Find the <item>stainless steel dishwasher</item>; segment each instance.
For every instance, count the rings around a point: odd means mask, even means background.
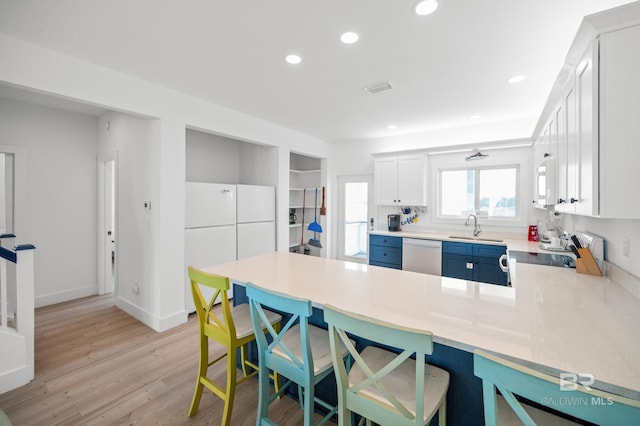
[[[418,272],[440,276],[441,274],[442,251],[441,247],[442,243],[438,240],[419,239],[409,238],[403,238],[402,265],[402,270]]]

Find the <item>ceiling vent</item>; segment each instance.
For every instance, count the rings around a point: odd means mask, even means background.
[[[391,90],[394,87],[388,82],[383,82],[364,88],[365,92],[372,95]]]

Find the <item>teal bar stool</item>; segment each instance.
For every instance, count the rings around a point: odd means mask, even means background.
[[[640,401],[630,399],[606,392],[586,387],[582,384],[570,382],[561,383],[560,379],[534,370],[477,349],[474,353],[474,374],[482,379],[485,420],[485,425],[523,424],[527,426],[544,425],[577,424],[565,419],[522,403],[515,398],[515,394],[562,413],[600,425],[640,425]],[[500,391],[501,397],[497,395],[496,390]]]
[[[378,424],[392,426],[415,425],[424,426],[438,412],[439,425],[444,425],[446,421],[446,395],[449,383],[449,375],[447,371],[425,363],[425,355],[433,352],[432,336],[430,332],[402,327],[338,309],[329,305],[324,306],[324,317],[328,325],[334,365],[338,386],[339,408],[339,425],[350,424],[354,413],[358,414],[366,419],[368,426],[372,421]],[[360,354],[349,339],[347,333],[402,350],[400,354],[369,345]],[[345,345],[354,361],[353,367],[349,370],[336,350],[339,344]],[[417,355],[415,360],[410,358],[413,354]]]
[[[268,418],[268,406],[277,397],[294,381],[299,387],[299,397],[304,413],[304,426],[312,425],[315,402],[329,411],[317,425],[322,425],[336,413],[337,408],[316,397],[314,391],[315,385],[333,371],[328,331],[308,324],[308,319],[312,313],[311,301],[294,297],[260,288],[251,283],[246,283],[246,294],[249,300],[250,310],[254,328],[259,331],[265,323],[272,340],[269,344],[264,333],[257,333],[256,338],[259,355],[259,401],[256,425],[271,425],[275,424]],[[266,308],[292,315],[279,332],[266,321]],[[269,397],[269,368],[290,380],[273,395]],[[342,351],[343,357],[348,353],[344,347]]]

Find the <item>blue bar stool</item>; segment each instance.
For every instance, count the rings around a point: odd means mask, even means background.
[[[263,289],[251,283],[246,283],[246,294],[249,300],[250,310],[254,328],[260,329],[264,323],[273,340],[269,344],[264,333],[256,333],[259,356],[259,401],[256,425],[270,425],[274,424],[268,417],[268,405],[294,381],[299,387],[299,397],[304,413],[304,426],[312,425],[315,402],[329,411],[317,425],[322,425],[336,413],[337,408],[316,397],[314,391],[315,385],[333,371],[328,331],[309,324],[308,319],[312,314],[312,307],[310,301]],[[266,308],[292,315],[279,332],[267,323]],[[269,397],[269,368],[290,380],[271,397]],[[342,357],[347,354],[346,348],[341,348]]]
[[[381,425],[395,426],[428,424],[437,411],[440,426],[446,424],[446,395],[449,383],[449,375],[447,371],[425,363],[425,355],[433,352],[432,336],[430,332],[402,327],[338,309],[329,305],[324,305],[325,320],[328,324],[334,365],[338,386],[339,408],[339,425],[350,424],[352,412],[358,414],[367,420],[367,426],[374,422]],[[400,354],[369,345],[359,354],[346,333],[403,350]],[[336,350],[339,344],[345,345],[354,361],[353,367],[349,370]],[[413,354],[417,355],[415,360],[410,358]]]
[[[577,424],[565,419],[522,403],[515,398],[515,394],[550,408],[577,418],[601,425],[640,425],[640,401],[630,399],[606,392],[590,388],[591,379],[585,376],[584,380],[576,375],[576,382],[568,381],[563,382],[557,378],[477,349],[474,353],[474,374],[482,379],[485,420],[487,426],[510,424],[523,424],[527,426],[544,425]],[[497,395],[496,390],[500,391],[502,398]],[[562,401],[571,401],[563,404]]]

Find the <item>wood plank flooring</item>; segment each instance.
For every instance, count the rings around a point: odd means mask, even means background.
[[[114,306],[112,295],[90,297],[37,309],[35,316],[35,379],[27,385],[0,395],[0,405],[15,426],[30,425],[213,425],[220,424],[223,406],[222,401],[205,389],[197,416],[187,417],[197,374],[198,338],[198,320],[193,314],[187,323],[163,333],[157,333]],[[238,386],[233,410],[232,425],[254,425],[257,407],[258,379],[253,379]],[[271,404],[269,416],[280,425],[302,425],[302,412],[297,402],[286,397]],[[210,376],[222,383],[227,371],[223,363],[210,369]],[[213,342],[210,347],[211,357],[224,349]]]

